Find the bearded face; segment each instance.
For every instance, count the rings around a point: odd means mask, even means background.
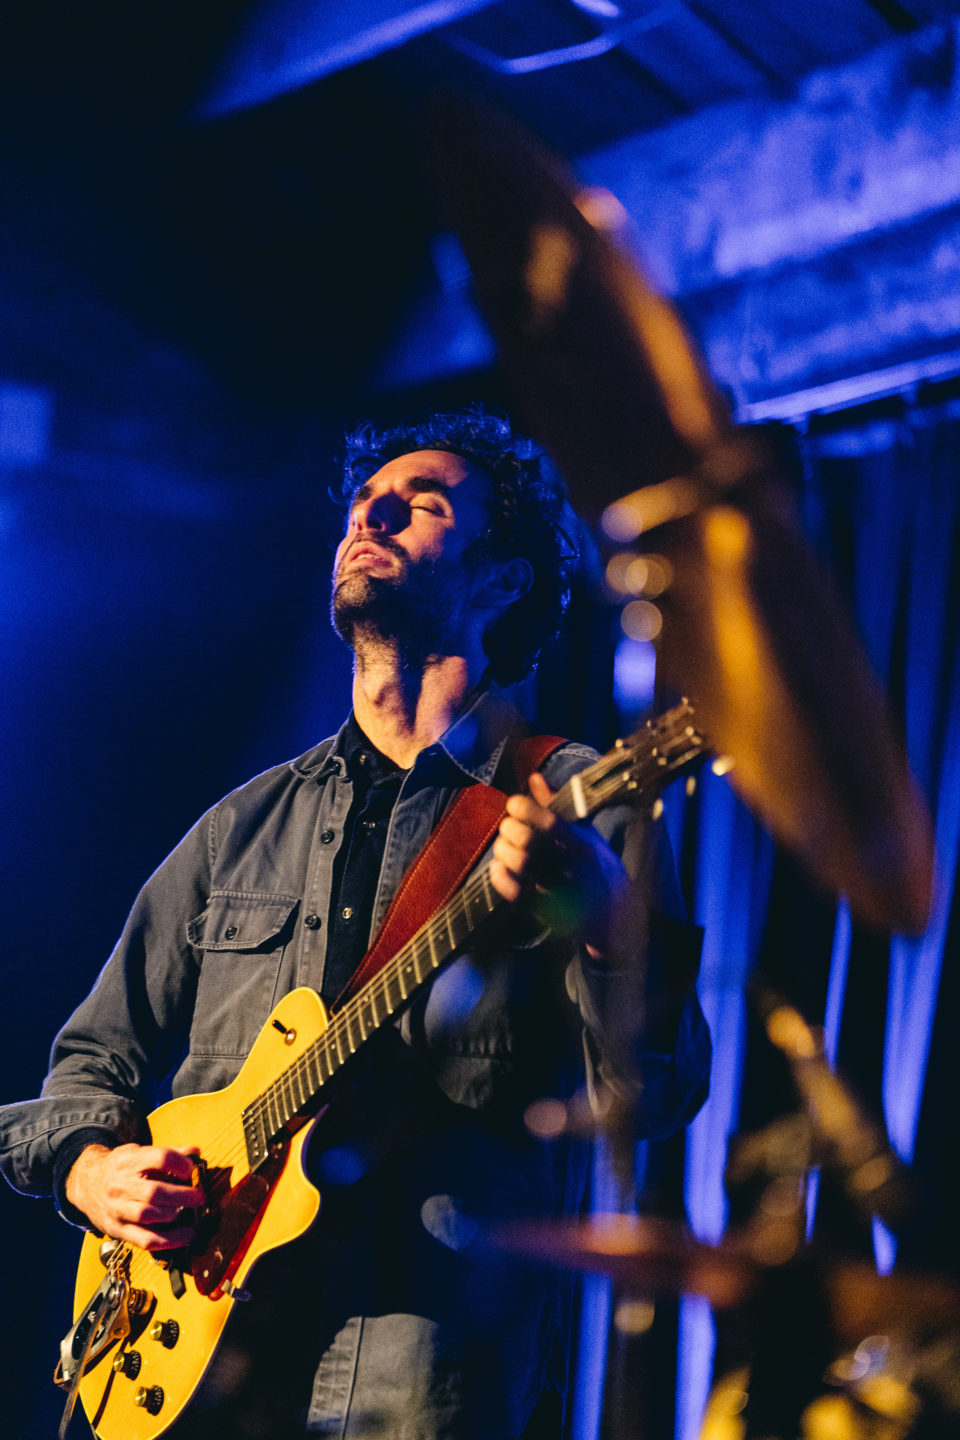
[[[459,619],[463,612],[467,557],[463,556],[456,562],[442,556],[413,559],[386,534],[374,543],[366,539],[347,549],[335,570],[331,602],[331,620],[338,635],[354,650],[363,640],[396,642],[401,651],[426,656],[454,653],[459,632]]]
[[[354,495],[347,532],[336,552],[331,609],[334,628],[353,649],[383,643],[397,646],[409,660],[463,653],[468,626],[476,631],[475,584],[485,567],[481,551],[488,524],[489,479],[484,472],[454,452],[426,450],[404,454],[385,463]]]

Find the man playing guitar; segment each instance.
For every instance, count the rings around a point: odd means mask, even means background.
[[[156,1256],[189,1251],[210,1188],[187,1133],[178,1145],[152,1144],[145,1119],[166,1084],[175,1097],[219,1090],[233,1081],[273,1008],[298,985],[337,1005],[403,877],[459,790],[476,783],[518,789],[509,761],[522,722],[497,687],[522,678],[558,624],[567,597],[573,550],[563,533],[563,499],[534,452],[498,418],[469,410],[378,433],[366,426],[347,443],[347,529],[335,556],[332,623],[355,654],[352,714],[336,737],[241,787],[206,814],[146,884],[98,984],[58,1035],[41,1098],[0,1111],[4,1175],[26,1193],[54,1193],[66,1218]],[[605,1040],[612,921],[630,897],[620,852],[629,822],[622,808],[603,812],[597,826],[571,824],[549,808],[551,794],[596,757],[581,745],[558,743],[523,793],[512,793],[490,853],[489,880],[509,915],[421,989],[338,1076],[312,1142],[308,1172],[323,1194],[322,1214],[303,1236],[263,1257],[201,1389],[170,1433],[207,1436],[381,1435],[406,1440],[501,1440],[560,1436],[569,1321],[566,1280],[523,1270],[481,1247],[478,1221],[576,1211],[582,1200],[586,1156],[576,1139],[538,1140],[523,1127],[524,1109],[543,1095],[567,1099],[585,1079],[592,1094],[624,1085]],[[690,1119],[704,1098],[710,1045],[692,987],[696,942],[682,925],[669,865],[654,841],[654,900],[663,913],[650,928],[651,1004],[636,1041],[637,1111],[644,1134],[663,1134]]]

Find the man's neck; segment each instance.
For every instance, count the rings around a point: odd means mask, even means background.
[[[362,730],[379,751],[404,769],[411,767],[420,751],[436,741],[449,727],[481,680],[485,669],[485,657],[443,656],[416,666],[401,662],[396,652],[386,647],[358,652],[354,673],[352,698],[355,716]]]

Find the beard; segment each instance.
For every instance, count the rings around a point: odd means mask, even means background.
[[[398,564],[391,575],[375,574],[364,568],[355,568],[341,578],[335,574],[331,599],[331,621],[338,636],[356,652],[361,645],[390,644],[411,660],[454,653],[460,628],[457,623],[464,595],[464,570],[462,562],[423,560],[412,563],[402,550],[381,544],[381,548],[397,558]]]

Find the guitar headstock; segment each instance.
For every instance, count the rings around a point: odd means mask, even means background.
[[[658,717],[649,720],[639,730],[616,742],[615,746],[591,766],[572,778],[554,798],[552,807],[572,819],[586,819],[605,806],[615,802],[652,803],[666,784],[710,750],[709,741],[697,725],[693,708],[686,699]]]

